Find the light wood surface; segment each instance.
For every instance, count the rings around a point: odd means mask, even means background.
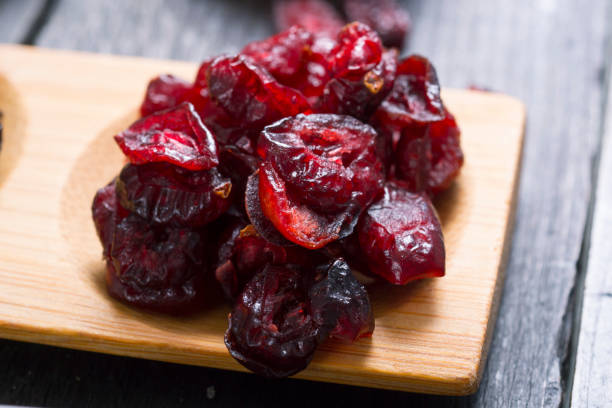
[[[187,63],[127,58],[0,45],[0,94],[10,89],[16,98],[0,99],[3,112],[23,112],[25,124],[5,140],[23,143],[14,166],[6,171],[0,190],[0,336],[7,338],[136,357],[237,370],[244,370],[228,355],[222,340],[228,308],[222,306],[188,318],[173,318],[134,311],[110,299],[105,292],[100,248],[90,217],[90,205],[94,192],[119,171],[123,158],[110,137],[133,119],[149,77],[166,71],[191,79],[197,66]],[[447,246],[447,276],[402,287],[375,287],[372,292],[377,326],[373,338],[346,345],[329,342],[321,347],[311,365],[298,378],[383,388],[458,395],[474,392],[483,369],[505,265],[513,216],[525,116],[522,103],[504,95],[446,89],[443,96],[460,123],[466,163],[457,184],[438,204]]]

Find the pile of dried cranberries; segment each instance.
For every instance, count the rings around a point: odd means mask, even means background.
[[[442,102],[435,69],[427,59],[414,55],[398,60],[396,49],[386,49],[376,31],[357,21],[343,27],[320,29],[316,34],[297,24],[270,38],[247,45],[239,55],[225,55],[203,61],[193,84],[166,74],[151,80],[141,107],[142,118],[114,138],[129,161],[114,180],[97,192],[93,204],[93,219],[103,247],[109,294],[132,306],[173,314],[197,311],[218,292],[234,303],[224,341],[233,357],[249,369],[269,377],[285,377],[306,368],[319,344],[329,337],[349,342],[372,334],[375,325],[367,291],[355,277],[353,270],[399,285],[418,279],[445,275],[445,250],[440,224],[429,198],[449,187],[463,163],[457,124]]]

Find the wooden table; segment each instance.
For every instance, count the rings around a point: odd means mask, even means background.
[[[426,55],[435,62],[443,86],[464,87],[475,84],[518,97],[528,105],[528,120],[516,226],[500,311],[484,377],[477,393],[468,397],[438,397],[292,380],[270,381],[246,374],[103,355],[0,340],[0,403],[40,406],[150,407],[161,406],[263,406],[296,407],[329,403],[339,406],[476,406],[480,407],[533,406],[608,406],[612,405],[612,277],[607,276],[612,257],[612,107],[608,87],[612,55],[612,5],[609,1],[535,0],[415,0],[404,2],[415,22],[408,50]],[[248,41],[273,33],[268,1],[212,0],[201,1],[7,0],[0,0],[0,41],[29,43],[40,46],[198,61],[212,54],[237,51]]]

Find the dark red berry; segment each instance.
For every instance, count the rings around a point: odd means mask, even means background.
[[[294,374],[307,366],[319,344],[330,336],[347,342],[371,334],[375,326],[367,291],[354,277],[346,264],[341,258],[328,264],[317,267],[288,267],[268,265],[248,282],[237,301],[229,318],[229,327],[225,336],[225,342],[231,355],[239,362],[253,371],[268,377],[284,377]]]
[[[444,108],[440,96],[440,88],[435,69],[427,58],[416,55],[412,55],[399,62],[393,88],[376,112],[374,120],[387,127],[395,127],[400,129],[406,126],[414,124],[426,124],[444,119]]]
[[[296,245],[289,241],[281,234],[279,232],[271,221],[264,215],[260,200],[259,185],[260,185],[259,176],[260,171],[258,170],[248,178],[245,193],[245,207],[249,220],[257,232],[268,241],[280,246],[289,246]]]
[[[126,130],[115,136],[116,142],[132,164],[143,164],[157,162],[166,162],[190,170],[206,170],[218,165],[217,148],[212,134],[202,122],[190,103],[184,103],[176,107],[150,115],[135,122]]]
[[[401,285],[417,279],[445,276],[445,253],[442,231],[434,209],[427,195],[423,193],[417,194],[409,192],[400,181],[388,181],[385,185],[384,196],[378,201],[371,205],[362,218],[358,226],[359,242],[370,266],[370,270],[394,284]]]
[[[325,259],[322,254],[312,253],[297,246],[285,247],[274,244],[261,237],[253,226],[241,220],[228,223],[220,241],[218,253],[218,265],[216,269],[216,277],[222,287],[227,298],[233,300],[242,290],[244,286],[253,276],[261,271],[267,264],[278,265],[294,264],[303,267]]]
[[[329,265],[318,269],[322,276],[311,288],[309,292],[309,297],[314,320],[323,327],[328,324],[327,320],[332,315],[336,315],[336,322],[330,334],[331,338],[351,342],[361,337],[370,336],[373,332],[375,324],[368,294],[364,286],[357,281],[346,262],[342,259],[336,259]]]
[[[316,106],[317,111],[350,115],[366,121],[380,104],[392,88],[396,69],[396,50],[384,53],[381,42],[377,34],[368,27],[360,23],[352,23],[343,28],[338,37],[338,44],[333,50],[330,62],[332,77],[326,84],[322,95]]]
[[[191,84],[175,76],[166,74],[155,78],[149,82],[144,99],[140,108],[141,116],[147,116],[156,112],[174,107],[183,102],[187,99],[187,95],[192,88]]]
[[[259,175],[259,194],[261,207],[264,214],[284,237],[291,241],[308,248],[315,249],[351,233],[359,215],[374,199],[381,190],[384,176],[382,164],[376,154],[376,132],[369,126],[351,117],[327,114],[313,114],[287,118],[265,128],[260,137],[258,152],[263,160]]]
[[[247,55],[256,63],[267,70],[273,77],[281,83],[286,85],[290,85],[303,68],[304,55],[308,53],[313,43],[314,39],[313,35],[300,26],[292,26],[286,30],[262,41],[249,43],[241,52],[242,55]]]
[[[191,171],[166,163],[152,163],[141,165],[135,165],[129,164],[124,167],[117,180],[117,194],[122,206],[139,215],[150,222],[158,224],[171,224],[195,227],[205,225],[217,218],[227,210],[231,203],[230,194],[233,185],[229,179],[221,175],[216,168],[202,171]]]
[[[429,180],[431,169],[432,156],[431,151],[430,125],[414,124],[403,128],[396,146],[394,158],[396,176],[404,181],[407,189],[412,192],[429,192]]]
[[[308,297],[310,275],[298,270],[286,267],[268,265],[263,271],[255,275],[246,285],[242,293],[236,302],[229,318],[229,326],[225,335],[225,343],[231,355],[240,363],[252,371],[267,377],[287,377],[305,368],[309,363],[318,345],[327,338],[332,328],[327,326],[322,327],[312,318]]]
[[[205,273],[208,261],[206,254],[206,237],[204,232],[187,228],[165,227],[155,227],[139,216],[127,212],[116,202],[113,192],[114,188],[112,184],[100,190],[94,199],[93,209],[94,217],[105,253],[105,258],[107,265],[107,286],[110,294],[122,302],[146,309],[170,313],[191,312],[201,306],[205,297]]]
[[[411,28],[411,21],[410,16],[407,11],[397,4],[396,0],[344,0],[343,4],[345,13],[350,21],[359,21],[372,27],[380,36],[385,46],[401,49]]]
[[[344,25],[344,21],[337,11],[330,5],[322,0],[277,0],[274,5],[274,15],[276,23],[277,31],[283,31],[294,25],[300,25],[310,32],[320,36],[334,38]]]
[[[428,185],[430,192],[435,195],[448,188],[459,173],[461,167],[464,159],[462,150],[460,144],[460,130],[453,115],[446,109],[446,118],[440,121],[430,124],[429,134],[431,141],[431,168],[429,172]]]
[[[209,67],[207,73],[208,88],[211,96],[235,121],[235,126],[249,128],[260,129],[266,125],[287,116],[293,116],[299,113],[310,111],[309,103],[300,92],[280,84],[268,73],[256,64],[248,57],[239,55],[232,57],[218,57]]]

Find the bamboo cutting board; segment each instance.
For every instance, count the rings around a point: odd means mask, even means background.
[[[0,108],[3,112],[4,140],[0,157],[0,336],[4,338],[135,357],[245,371],[229,355],[222,340],[230,307],[220,306],[186,318],[162,316],[129,309],[106,295],[101,250],[89,213],[94,192],[118,173],[124,160],[111,136],[132,122],[149,78],[166,72],[192,79],[197,67],[190,63],[97,55],[0,45]],[[447,277],[416,282],[405,287],[377,286],[370,290],[377,324],[373,337],[347,345],[329,341],[319,348],[311,365],[296,378],[436,394],[466,395],[476,390],[483,369],[496,312],[509,247],[517,189],[525,115],[522,103],[505,95],[458,90],[444,90],[444,100],[459,121],[466,161],[457,183],[436,203],[443,226],[447,253]]]

